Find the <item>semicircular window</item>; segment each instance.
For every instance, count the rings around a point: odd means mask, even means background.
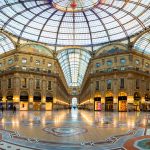
[[[134,48],[139,51],[146,54],[150,54],[150,32],[143,34],[136,42],[134,45]]]
[[[10,39],[5,35],[1,33],[0,34],[0,54],[1,54],[14,49],[15,48],[14,45]]]
[[[65,50],[59,54],[58,55],[58,59],[63,71],[65,78],[67,82],[68,86],[81,86],[83,80],[88,64],[91,57],[89,53],[83,50],[79,49],[69,49]]]

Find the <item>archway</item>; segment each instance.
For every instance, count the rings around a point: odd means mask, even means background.
[[[146,94],[145,95],[145,106],[144,104],[142,110],[146,111],[150,111],[150,94],[148,93]]]
[[[107,94],[106,92],[105,101],[105,111],[113,111],[113,93],[109,92]]]
[[[101,96],[100,92],[95,92],[94,99],[94,111],[101,111],[102,110],[101,97]]]
[[[33,101],[34,102],[33,105],[33,109],[36,110],[40,110],[41,108],[41,93],[39,92],[34,92],[34,96]]]
[[[46,108],[44,109],[48,110],[52,110],[53,98],[53,97],[51,93],[47,93],[46,96]]]
[[[134,95],[134,110],[136,111],[140,111],[141,99],[140,93],[139,92],[135,92]]]
[[[12,91],[8,91],[6,98],[6,110],[12,110],[13,108],[13,92]]]
[[[123,112],[126,111],[127,111],[127,94],[124,92],[120,92],[118,95],[118,104],[119,102],[118,106],[118,110]]]
[[[75,97],[73,97],[72,100],[72,108],[75,108],[73,109],[77,108],[78,103],[78,99]]]
[[[28,110],[28,97],[29,99],[28,92],[26,91],[21,91],[20,96],[20,110]]]

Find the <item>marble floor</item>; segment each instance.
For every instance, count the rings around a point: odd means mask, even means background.
[[[84,149],[95,150],[121,150],[125,149],[132,150],[142,150],[146,150],[150,149],[150,114],[147,112],[92,112],[83,110],[71,109],[73,110],[49,111],[44,112],[28,111],[19,111],[14,114],[11,112],[6,112],[6,111],[2,114],[0,114],[0,148],[4,150],[27,150],[29,149],[46,150],[56,149],[61,150],[72,150],[76,149],[80,150]]]

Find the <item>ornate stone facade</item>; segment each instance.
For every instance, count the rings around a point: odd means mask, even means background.
[[[81,90],[80,99],[80,108],[86,108],[92,110],[115,111],[131,111],[150,110],[150,103],[149,105],[150,99],[150,58],[148,55],[138,52],[133,49],[129,49],[125,45],[116,43],[104,47],[97,51],[95,55],[91,60],[85,76]]]

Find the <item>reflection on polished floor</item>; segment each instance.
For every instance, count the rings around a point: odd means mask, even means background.
[[[0,131],[1,137],[0,148],[5,149],[19,150],[30,149],[40,149],[45,150],[54,149],[67,149],[71,150],[76,149],[123,149],[140,149],[139,145],[143,145],[144,140],[141,143],[141,139],[148,140],[145,142],[150,143],[150,128],[150,117],[148,113],[144,112],[93,112],[82,110],[73,109],[71,110],[54,111],[40,112],[35,111],[30,112],[26,111],[21,111],[14,114],[11,112],[4,112],[0,122]],[[135,145],[135,140],[137,144],[136,138],[140,138],[140,144]],[[134,139],[134,142],[130,141]],[[133,146],[135,148],[130,148]],[[148,146],[149,150],[150,145]]]

